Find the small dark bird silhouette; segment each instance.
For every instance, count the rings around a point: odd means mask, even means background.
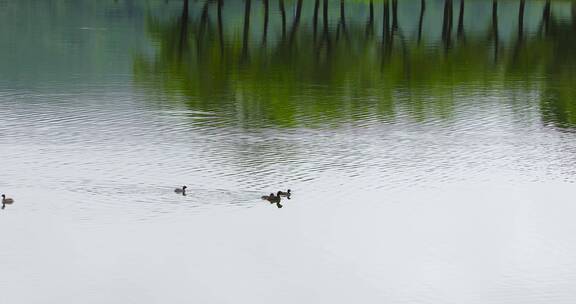
[[[278,194],[281,196],[287,197],[289,200],[291,195],[291,191],[289,188],[286,192],[280,191],[278,191]]]
[[[183,185],[185,186],[182,186],[182,188],[177,188],[173,191],[178,194],[186,195],[186,192],[187,186]]]
[[[280,191],[278,191],[276,195],[274,193],[270,193],[270,195],[265,196],[267,195],[260,197],[264,200],[266,200],[270,202],[271,203],[279,203],[281,200]]]
[[[15,201],[11,198],[7,198],[4,193],[3,195],[2,193],[1,198],[2,196],[2,209],[5,209],[5,205],[9,204],[13,204],[14,202]]]

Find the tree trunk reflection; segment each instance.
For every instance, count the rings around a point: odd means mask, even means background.
[[[248,40],[249,40],[251,7],[251,0],[245,0],[244,24],[243,35],[243,41],[241,55],[241,62],[246,62],[248,58],[249,54]]]

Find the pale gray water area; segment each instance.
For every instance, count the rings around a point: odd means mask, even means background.
[[[447,12],[444,0],[429,0],[421,19],[420,0],[399,1],[397,26],[384,27],[382,13],[395,8],[374,2],[374,19],[369,23],[369,1],[347,1],[343,21],[339,1],[330,1],[326,28],[320,6],[317,29],[313,26],[314,2],[305,0],[298,23],[298,1],[286,1],[286,34],[277,1],[270,2],[268,18],[262,1],[222,1],[222,25],[218,21],[218,1],[191,1],[188,15],[183,13],[182,1],[24,1],[0,1],[0,191],[16,200],[0,212],[0,303],[439,303],[573,303],[576,298],[576,221],[576,185],[576,3],[568,1],[527,1],[519,29],[519,1],[466,1],[465,19],[459,26],[459,1],[453,1],[453,30],[443,30]],[[281,209],[261,199],[262,195],[291,188],[292,199],[283,199]],[[173,188],[188,185],[187,196],[175,194]]]

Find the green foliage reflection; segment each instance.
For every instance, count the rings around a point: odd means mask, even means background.
[[[544,123],[564,127],[576,127],[575,90],[576,57],[575,52],[576,15],[574,2],[564,1],[500,1],[467,2],[463,1],[417,1],[289,1],[247,0],[235,3],[218,0],[195,4],[168,21],[151,15],[147,15],[147,31],[157,47],[153,56],[137,55],[134,60],[135,79],[144,87],[178,101],[184,100],[191,109],[225,114],[244,126],[309,126],[360,121],[365,118],[390,120],[403,113],[416,120],[437,119],[450,119],[461,97],[499,89],[525,91],[539,90]],[[567,8],[573,11],[568,17],[555,15]],[[480,9],[482,17],[471,16]],[[467,18],[475,18],[470,27]]]

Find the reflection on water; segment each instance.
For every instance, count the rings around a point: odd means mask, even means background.
[[[278,6],[267,1],[244,1],[243,11],[240,4],[221,1],[204,1],[171,20],[148,15],[146,30],[156,45],[156,52],[149,56],[139,55],[134,59],[134,73],[137,84],[154,91],[161,90],[169,96],[180,95],[191,109],[224,113],[240,126],[313,126],[319,124],[361,121],[368,117],[389,120],[404,114],[418,120],[431,118],[448,119],[464,104],[474,103],[475,95],[505,92],[512,95],[540,94],[534,106],[540,108],[543,124],[570,128],[574,122],[569,105],[574,98],[572,82],[575,68],[574,43],[575,18],[574,3],[559,1],[553,8],[550,1],[511,2],[479,1],[455,3],[448,1],[384,1],[380,3],[359,4],[340,1],[297,1],[293,13],[287,16],[281,0]]]
[[[18,202],[0,211],[0,282],[2,303],[154,303],[306,302],[420,303],[573,303],[575,266],[573,183],[576,170],[574,131],[576,126],[576,1],[391,0],[258,0],[42,1],[0,1],[0,191]],[[174,192],[186,184],[185,196]],[[269,192],[280,198],[261,200]],[[297,195],[277,193],[291,188]]]

